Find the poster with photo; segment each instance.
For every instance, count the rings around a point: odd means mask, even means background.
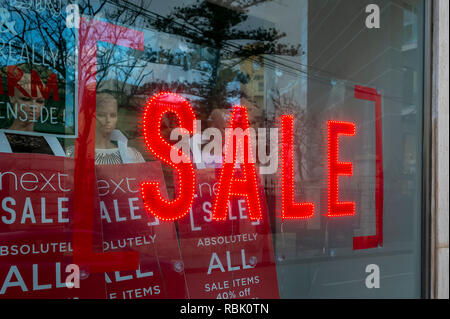
[[[199,118],[209,115],[206,109],[206,92],[213,70],[214,49],[196,44],[183,37],[150,29],[136,17],[132,17],[137,20],[133,26],[127,26],[127,20],[123,23],[111,22],[112,25],[124,26],[129,30],[142,33],[144,44],[143,50],[139,50],[115,44],[114,34],[110,35],[112,43],[98,42],[97,53],[97,65],[96,90],[97,94],[104,92],[112,94],[117,98],[119,107],[119,126],[132,145],[138,148],[141,146],[136,139],[142,135],[142,129],[139,125],[145,104],[150,97],[163,91],[168,91],[179,94],[189,100]],[[123,57],[127,57],[125,62]]]
[[[75,55],[76,49],[76,37],[77,29],[67,25],[66,19],[67,15],[65,1],[40,1],[0,0],[0,131],[10,134],[31,135],[50,135],[62,138],[73,138],[77,136],[77,116],[75,75],[76,63]]]

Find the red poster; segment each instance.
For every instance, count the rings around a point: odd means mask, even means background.
[[[37,154],[13,154],[1,153],[0,184],[0,298],[105,298],[104,277],[100,274],[90,274],[88,269],[80,268],[80,287],[67,288],[66,280],[72,271],[66,272],[66,266],[72,264],[73,212],[73,192],[74,160],[68,158]],[[93,229],[94,251],[101,252],[101,243],[100,220],[98,219]]]
[[[96,168],[100,215],[102,220],[103,230],[103,248],[105,252],[132,250],[139,252],[139,268],[133,271],[116,271],[105,275],[108,299],[133,299],[146,298],[150,299],[173,298],[181,299],[186,297],[186,288],[184,273],[174,223],[157,220],[152,216],[148,216],[143,205],[140,189],[140,183],[144,181],[157,181],[161,186],[162,195],[166,195],[166,190],[160,162],[113,165],[97,165]]]
[[[215,169],[196,170],[197,179],[194,202],[191,212],[185,217],[179,221],[179,229],[182,252],[188,286],[189,298],[225,299],[268,298],[279,298],[276,270],[272,239],[264,193],[262,187],[259,187],[263,220],[251,221],[248,215],[247,201],[243,198],[233,197],[230,203],[227,219],[223,221],[212,220],[212,208],[214,197],[217,193],[218,187]]]

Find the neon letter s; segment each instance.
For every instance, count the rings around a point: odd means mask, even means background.
[[[177,117],[179,126],[182,130],[189,134],[194,134],[196,130],[195,125],[196,117],[189,102],[182,97],[176,94],[168,92],[162,92],[153,96],[148,102],[145,108],[143,120],[143,128],[145,144],[153,155],[169,166],[175,169],[177,178],[177,183],[176,198],[170,201],[162,197],[158,182],[141,182],[141,189],[142,196],[147,212],[162,220],[170,221],[179,219],[188,213],[193,202],[194,197],[195,179],[195,174],[193,165],[188,154],[184,154],[178,149],[163,138],[161,134],[161,122],[165,113],[172,113]],[[182,158],[180,163],[175,163],[171,160],[170,155],[174,148]]]

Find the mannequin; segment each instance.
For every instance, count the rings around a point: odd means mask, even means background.
[[[135,148],[127,147],[127,138],[116,128],[118,117],[118,105],[117,101],[113,95],[108,93],[97,93],[96,123],[95,142],[95,164],[112,164],[135,163],[146,162],[140,153]],[[67,149],[67,155],[73,157],[74,147],[72,146]]]

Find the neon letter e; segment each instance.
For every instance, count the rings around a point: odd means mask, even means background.
[[[355,202],[341,202],[338,200],[339,196],[339,186],[338,179],[339,175],[346,176],[353,176],[353,164],[350,162],[339,162],[339,142],[338,144],[339,135],[354,136],[356,131],[355,124],[350,122],[328,121],[328,179],[328,217],[351,216],[355,215]]]

